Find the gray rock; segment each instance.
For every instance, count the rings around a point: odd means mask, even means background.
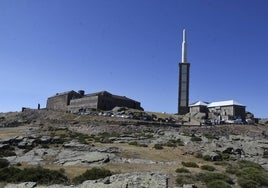
[[[117,187],[126,188],[137,188],[141,187],[156,188],[166,188],[167,186],[167,176],[159,173],[155,173],[143,172],[141,173],[135,172],[133,173],[119,174],[111,176],[107,178],[95,181],[93,180],[86,181],[82,184],[76,187],[80,188],[84,188],[88,187],[95,188],[119,188]]]
[[[4,188],[32,188],[36,187],[37,183],[35,182],[23,182],[25,183],[15,184],[10,184],[12,183],[7,184]]]
[[[183,188],[195,188],[197,187],[193,184],[185,184],[184,183]]]
[[[51,142],[52,138],[49,136],[42,136],[39,140],[41,144],[47,144]]]
[[[57,184],[55,185],[46,186],[38,185],[36,187],[36,183],[28,182],[20,184],[10,184],[9,187],[4,187],[7,188],[30,188],[34,187],[39,188],[87,188],[119,188],[138,188],[142,187],[151,188],[167,188],[168,184],[167,181],[168,179],[166,175],[158,173],[142,172],[141,173],[137,172],[132,172],[134,173],[117,174],[107,177],[103,179],[95,180],[90,180],[86,181],[79,185],[75,186],[66,186]],[[25,185],[31,185],[31,183],[33,183],[33,186],[22,186]]]
[[[115,157],[114,154],[98,152],[75,151],[66,149],[60,152],[56,158],[54,163],[57,164],[65,166],[78,165],[88,165],[93,163],[98,164],[100,164],[108,162],[110,159]]]
[[[6,157],[6,158],[10,163],[14,164],[19,163],[23,163],[21,162],[27,163],[33,165],[39,165],[44,163],[47,158],[50,158],[57,155],[59,152],[58,150],[50,149],[46,149],[40,148],[42,149],[36,149],[30,150],[30,151],[26,153],[21,156],[16,156]]]
[[[86,150],[88,151],[91,147],[91,146],[84,144],[79,143],[78,140],[73,140],[69,142],[64,144],[63,146],[66,148],[72,149],[75,150]]]
[[[36,140],[35,139],[31,139],[25,138],[20,142],[18,143],[18,147],[21,148],[23,148],[32,147],[34,143]]]

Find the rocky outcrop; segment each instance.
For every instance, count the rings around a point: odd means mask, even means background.
[[[81,165],[88,165],[93,163],[96,164],[100,164],[109,162],[111,159],[115,157],[115,155],[110,153],[96,152],[78,151],[69,150],[65,149],[60,152],[55,159],[55,162],[53,163],[64,166]]]
[[[137,172],[132,172],[134,173],[117,174],[107,177],[103,179],[95,180],[90,180],[86,181],[79,185],[75,186],[54,185],[46,186],[40,186],[33,182],[29,182],[18,184],[9,184],[4,187],[7,188],[12,188],[43,188],[47,187],[48,188],[89,188],[87,187],[94,188],[137,188],[141,187],[152,188],[167,188],[168,186],[167,180],[168,180],[167,176],[163,174],[158,173],[142,172],[141,173]]]

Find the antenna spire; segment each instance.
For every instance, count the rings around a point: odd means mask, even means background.
[[[186,38],[186,31],[187,30],[183,29],[183,35],[182,50],[182,63],[187,63],[187,53]]]

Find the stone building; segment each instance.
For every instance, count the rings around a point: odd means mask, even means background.
[[[71,91],[67,91],[62,93],[56,93],[56,95],[48,98],[46,108],[52,110],[66,111],[69,105],[70,105],[70,101],[73,99],[81,98],[83,94],[83,92],[82,90],[78,92],[78,93],[72,90]]]
[[[64,92],[48,98],[47,103],[47,109],[57,110],[64,111],[72,112],[73,113],[83,111],[88,111],[93,109],[104,110],[112,110],[115,106],[125,107],[142,110],[141,103],[123,96],[114,95],[106,91],[103,91],[95,93],[85,95],[83,90],[76,92],[72,90],[73,91]]]
[[[209,104],[208,103],[209,117],[213,118],[215,116],[220,116],[222,120],[239,119],[245,120],[246,114],[246,106],[243,105],[233,100],[229,100],[225,101],[213,102]]]
[[[208,103],[206,102],[200,101],[198,101],[194,103],[190,105],[189,104],[190,112],[191,114],[198,113],[208,113],[208,109],[207,107]]]
[[[196,114],[197,113],[207,113],[208,118],[213,120],[217,120],[224,121],[232,119],[241,119],[244,121],[246,117],[246,106],[243,105],[233,100],[228,100],[226,101],[221,101],[209,103],[204,103],[206,102],[199,101],[190,105],[190,111],[192,115]]]

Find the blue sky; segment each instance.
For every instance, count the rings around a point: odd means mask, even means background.
[[[268,90],[267,85],[268,75],[267,71],[268,57],[268,1],[264,0],[128,0],[0,0],[0,77],[1,81],[0,94],[0,111],[20,111],[22,106],[36,108],[38,103],[45,107],[47,97],[51,96],[58,92],[83,89],[88,93],[106,90],[114,94],[123,95],[141,102],[143,108],[148,111],[177,113],[178,85],[178,64],[181,59],[182,28],[186,28],[187,32],[188,52],[188,60],[191,64],[190,74],[190,103],[201,100],[210,102],[233,99],[247,106],[247,110],[254,113],[256,117],[268,117]]]

